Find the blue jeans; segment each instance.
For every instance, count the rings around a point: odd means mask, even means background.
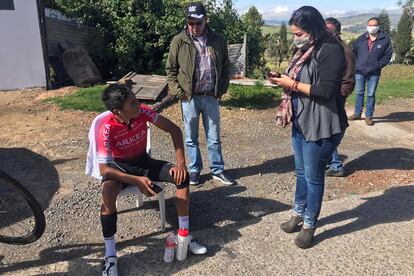
[[[182,110],[185,132],[185,141],[187,149],[187,153],[189,162],[189,168],[190,172],[200,172],[203,167],[199,146],[199,118],[201,113],[207,142],[210,169],[213,174],[217,174],[224,171],[224,162],[222,154],[220,135],[220,118],[219,103],[218,99],[212,96],[193,96],[190,101],[186,100],[182,101]]]
[[[319,140],[314,142],[311,141],[307,142],[295,126],[292,126],[292,143],[295,157],[296,183],[296,187],[294,205],[294,213],[300,216],[304,219],[304,226],[315,229],[321,208],[324,190],[325,168],[330,161],[333,152],[338,145],[342,134],[335,134],[328,138]]]
[[[374,112],[375,106],[375,94],[378,84],[380,75],[365,76],[361,74],[355,74],[356,84],[356,92],[355,115],[361,115],[363,108],[364,104],[364,100],[365,86],[367,86],[367,96],[366,117],[372,117]]]
[[[337,148],[336,148],[333,153],[332,156],[331,161],[329,165],[330,169],[335,172],[341,170],[339,169],[343,168],[343,164],[339,156]],[[338,145],[340,144],[344,136],[345,132],[344,130],[340,135],[341,136]]]

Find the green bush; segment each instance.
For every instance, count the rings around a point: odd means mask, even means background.
[[[93,59],[105,72],[100,72],[106,77],[121,77],[128,72],[165,74],[165,56],[168,52],[170,44],[174,36],[180,32],[185,26],[185,8],[191,0],[154,0],[150,1],[134,0],[123,1],[115,0],[88,1],[80,0],[46,0],[46,6],[61,10],[65,15],[76,18],[82,23],[96,28],[103,40],[105,45],[103,60]],[[246,32],[247,27],[239,17],[234,7],[233,0],[203,0],[207,7],[211,27],[216,31],[224,35],[229,43],[239,43],[243,41],[243,36]]]

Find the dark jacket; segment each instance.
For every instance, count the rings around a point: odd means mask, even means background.
[[[353,51],[355,56],[356,62],[355,70],[357,74],[361,74],[366,76],[371,75],[380,75],[383,67],[389,64],[393,52],[390,38],[385,34],[383,32],[379,31],[377,39],[374,42],[371,52],[369,52],[368,46],[368,42],[369,34],[365,33],[356,39],[353,44]]]
[[[187,30],[184,30],[174,37],[171,44],[166,66],[167,80],[169,85],[170,93],[181,99],[185,96],[187,98],[191,98],[193,93],[194,83],[194,74],[196,59],[196,48]],[[225,39],[219,34],[208,28],[208,33],[207,46],[213,55],[216,73],[214,95],[219,98],[226,93],[229,85],[229,68],[228,49]]]
[[[341,92],[342,96],[347,97],[352,94],[353,91],[355,87],[355,60],[354,55],[350,47],[339,37],[338,39],[340,43],[344,50],[346,65],[342,81],[341,88]]]
[[[341,133],[346,128],[347,124],[344,107],[337,104],[337,97],[342,97],[339,92],[344,71],[345,63],[344,51],[340,44],[336,42],[324,43],[311,60],[303,66],[300,78],[300,82],[310,84],[310,97],[300,93],[298,103],[297,120],[300,130],[306,141],[317,141],[324,138],[328,138],[335,134]]]

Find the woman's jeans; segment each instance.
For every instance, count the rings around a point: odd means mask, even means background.
[[[325,170],[326,166],[330,163],[332,155],[334,151],[340,143],[341,133],[335,134],[328,138],[312,141],[306,142],[304,137],[296,127],[292,125],[292,142],[295,158],[295,167],[297,179],[294,206],[294,213],[300,216],[304,219],[304,226],[310,228],[315,228],[321,208],[324,190]]]
[[[224,162],[222,154],[220,135],[220,118],[219,103],[218,99],[212,96],[193,96],[190,101],[186,100],[181,102],[185,133],[185,141],[187,149],[187,155],[189,162],[188,166],[191,173],[199,173],[203,167],[201,155],[199,147],[199,118],[202,114],[202,120],[206,136],[210,169],[213,174],[218,174],[224,171]]]

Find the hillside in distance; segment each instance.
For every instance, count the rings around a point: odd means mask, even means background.
[[[346,32],[356,33],[360,34],[366,31],[367,20],[372,17],[378,17],[380,13],[362,13],[364,14],[359,14],[346,16],[342,17],[336,17],[341,22],[342,26],[342,30]],[[391,30],[396,29],[400,18],[401,14],[394,13],[389,15],[391,22]],[[271,26],[280,26],[284,21],[286,25],[288,20],[282,19],[278,20],[276,19],[266,20],[265,18],[265,25],[270,27]]]

